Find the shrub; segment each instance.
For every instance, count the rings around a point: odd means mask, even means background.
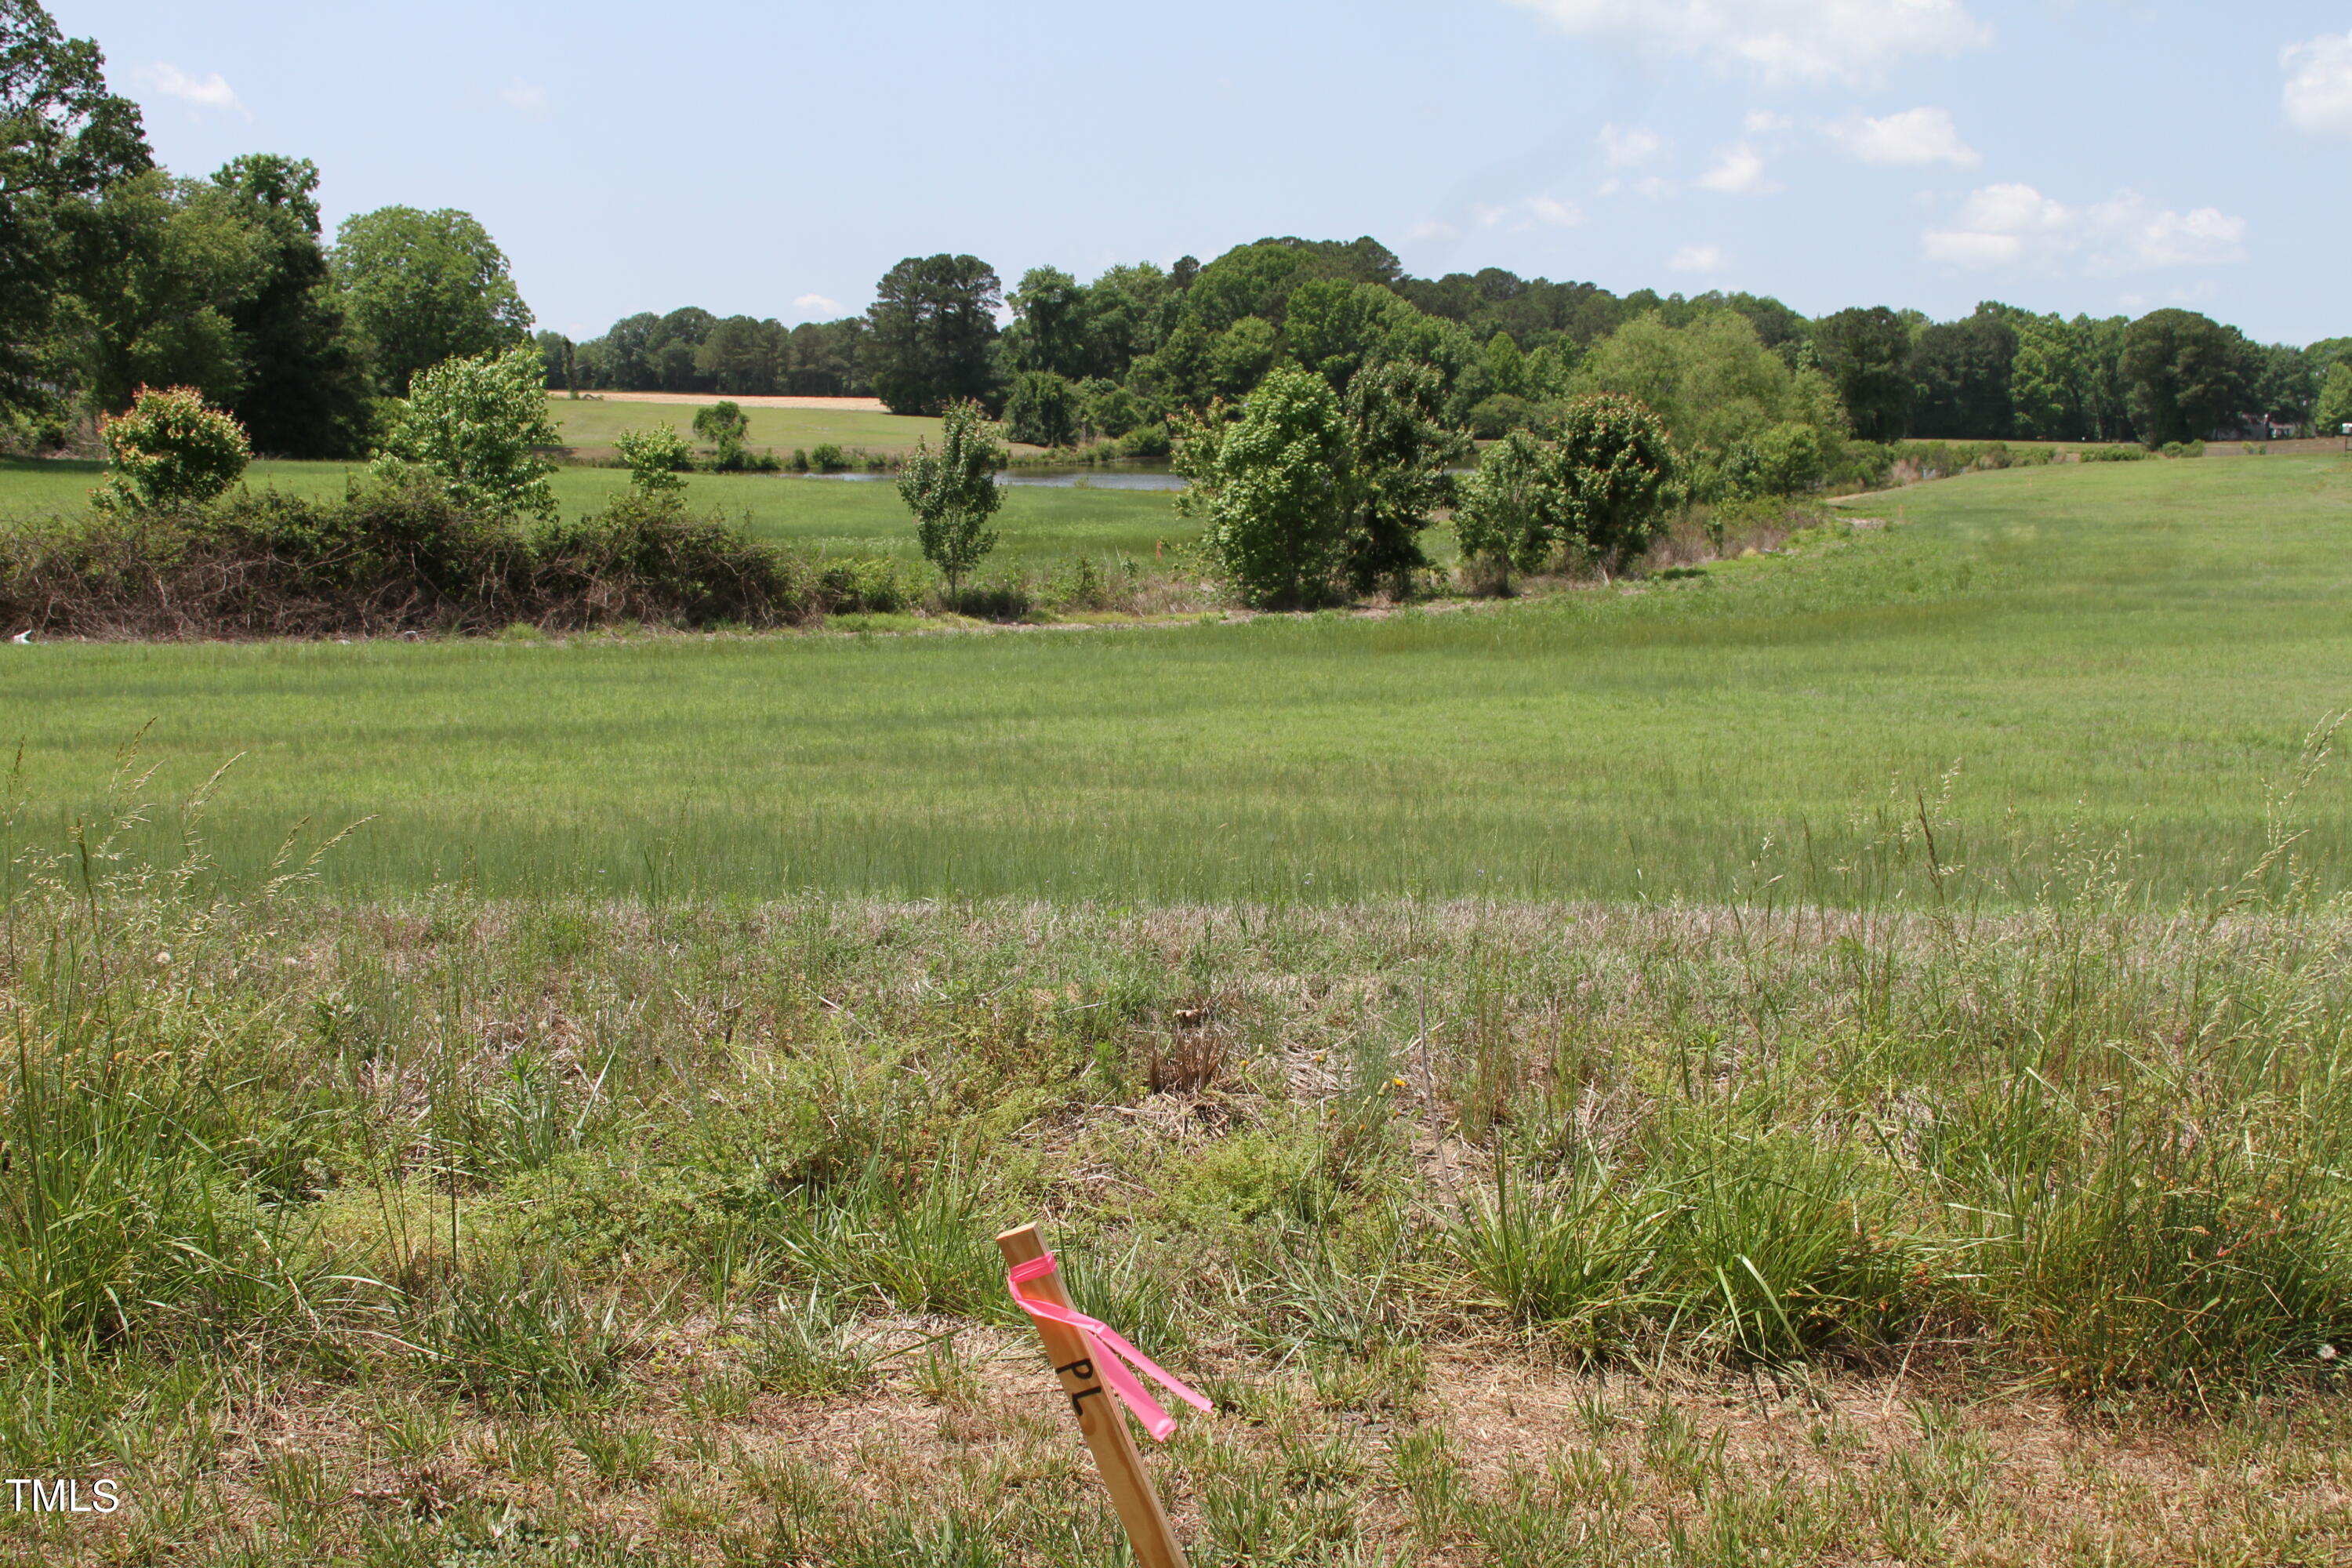
[[[722,401],[698,410],[691,424],[696,436],[714,445],[713,468],[719,471],[737,471],[745,466],[744,444],[750,421],[740,405],[731,401]]]
[[[816,570],[817,594],[827,613],[898,613],[912,608],[919,596],[917,588],[907,580],[906,568],[896,559],[885,557],[826,562]]]
[[[1570,538],[1571,522],[1560,480],[1557,453],[1523,430],[1513,430],[1482,454],[1476,470],[1462,483],[1460,499],[1454,514],[1454,526],[1463,558],[1478,567],[1499,574],[1500,585],[1507,590],[1510,571],[1535,572]]]
[[[1727,456],[1724,467],[1726,481],[1739,495],[1753,497],[1796,495],[1819,489],[1827,478],[1827,467],[1819,431],[1810,425],[1784,421],[1735,444]]]
[[[2137,445],[2113,445],[2084,448],[2080,455],[2080,460],[2086,462],[2115,462],[2145,460],[2150,454],[2147,448]]]
[[[1640,402],[1619,395],[1602,394],[1578,398],[1569,405],[1560,420],[1559,450],[1562,482],[1579,541],[1608,570],[1643,551],[1663,529],[1666,511],[1679,497],[1675,480],[1677,461],[1664,425]]]
[[[806,466],[820,473],[835,473],[847,470],[851,465],[845,454],[838,445],[829,442],[819,444],[809,452]]]
[[[671,426],[664,425],[646,429],[623,431],[614,441],[620,458],[630,471],[633,485],[641,494],[677,493],[685,489],[681,472],[690,468],[692,453],[688,443]]]
[[[264,637],[385,634],[425,629],[493,633],[518,622],[575,627],[628,619],[667,625],[798,623],[821,610],[814,572],[799,558],[750,539],[718,520],[688,516],[674,494],[625,493],[598,516],[523,529],[463,510],[438,486],[418,478],[408,483],[366,485],[340,499],[315,500],[270,491],[230,499],[202,518],[142,519],[133,527],[107,515],[0,533],[0,615],[50,633],[102,637]]]
[[[92,502],[101,508],[129,511],[175,510],[202,506],[227,489],[243,473],[251,454],[246,430],[232,416],[206,405],[200,391],[184,386],[159,390],[142,386],[128,412],[101,419],[100,434],[110,471],[104,485],[92,492]]]
[[[1118,447],[1123,455],[1142,458],[1166,458],[1172,452],[1174,443],[1170,429],[1164,422],[1155,420],[1134,427],[1119,438]]]
[[[1192,484],[1178,500],[1181,511],[1207,520],[1204,545],[1246,603],[1271,607],[1292,607],[1328,601],[1345,555],[1349,439],[1339,403],[1323,378],[1294,368],[1276,368],[1251,394],[1236,424],[1196,424],[1186,434],[1177,462]]]
[[[397,481],[412,468],[429,476],[460,508],[502,520],[520,514],[553,517],[556,506],[547,479],[553,467],[534,451],[560,441],[548,413],[542,357],[536,348],[524,345],[501,353],[449,359],[418,374],[373,467],[378,476]]]

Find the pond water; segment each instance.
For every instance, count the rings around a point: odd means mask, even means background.
[[[1024,467],[999,471],[994,478],[1001,487],[1079,488],[1127,491],[1181,491],[1187,487],[1187,479],[1169,470],[1139,468],[1064,469]],[[806,478],[836,481],[861,482],[896,481],[896,473],[886,472],[851,471],[829,474],[809,474]]]

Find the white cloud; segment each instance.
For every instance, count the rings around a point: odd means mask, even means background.
[[[158,94],[181,100],[195,108],[236,112],[249,121],[253,116],[232,88],[217,71],[199,79],[191,76],[171,62],[156,62],[136,68],[130,73],[132,80]]]
[[[1962,140],[1948,110],[1924,107],[1878,118],[1855,116],[1826,127],[1826,133],[1861,162],[1885,165],[1916,165],[1940,163],[1970,168],[1981,163],[1981,156]]]
[[[1511,4],[1537,12],[1560,30],[1575,36],[1615,39],[1646,50],[1699,58],[1718,70],[1741,72],[1775,83],[1866,82],[1905,58],[1918,56],[1948,57],[1988,42],[1990,31],[1969,14],[1964,0],[1507,0]]]
[[[1407,237],[1412,240],[1450,240],[1459,237],[1459,231],[1451,224],[1439,220],[1428,220],[1416,225],[1408,231]]]
[[[1692,244],[1682,247],[1667,261],[1668,269],[1678,273],[1708,274],[1723,271],[1727,260],[1720,247],[1711,245]]]
[[[1743,129],[1751,135],[1767,134],[1788,131],[1792,128],[1795,121],[1789,116],[1764,110],[1750,110],[1743,119]]]
[[[2343,36],[2326,35],[2284,48],[2281,57],[2282,68],[2288,74],[2283,91],[2283,108],[2289,121],[2308,133],[2352,135],[2352,32]]]
[[[1474,203],[1470,209],[1471,215],[1481,226],[1493,226],[1507,215],[1508,207],[1488,204]]]
[[[2221,264],[2244,260],[2245,220],[2207,206],[2184,213],[2158,206],[2128,189],[2088,207],[2072,207],[2021,183],[1983,186],[1967,198],[1954,227],[1925,232],[1922,249],[1929,260],[1970,268],[2027,264],[2049,268],[2077,261],[2085,274],[2108,275],[2177,267]]]
[[[1529,198],[1525,205],[1536,223],[1546,226],[1561,227],[1577,226],[1584,220],[1584,213],[1574,204],[1546,196]]]
[[[2126,192],[2090,209],[2088,222],[2095,239],[2085,270],[2104,273],[2243,261],[2246,219],[2225,215],[2211,206],[2183,213],[2156,208],[2136,193]]]
[[[1612,170],[1638,168],[1649,163],[1668,151],[1670,145],[1657,132],[1640,127],[1622,127],[1611,122],[1602,126],[1596,138],[1602,151],[1605,166]]]
[[[1781,189],[1779,184],[1765,178],[1766,161],[1755,149],[1742,142],[1718,150],[1716,162],[1698,180],[1700,187],[1723,195],[1767,195]]]
[[[1929,231],[1923,236],[1923,251],[1929,260],[1971,268],[1993,267],[2015,262],[2024,252],[2024,241],[2021,237],[1979,231]]]
[[[499,91],[499,98],[510,110],[527,120],[544,121],[551,117],[552,110],[551,101],[545,87],[515,77]]]
[[[839,312],[843,308],[838,301],[816,293],[806,293],[794,299],[793,303],[795,308],[803,310]]]

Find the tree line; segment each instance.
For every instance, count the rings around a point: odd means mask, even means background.
[[[1104,439],[1162,453],[1171,421],[1246,396],[1279,364],[1318,370],[1402,354],[1439,371],[1446,421],[1483,439],[1533,426],[1579,391],[1654,392],[1667,379],[1689,383],[1702,403],[1724,393],[1786,419],[1837,420],[1857,439],[2168,441],[2333,425],[2352,416],[2352,339],[2263,345],[2195,311],[2162,309],[2137,319],[2043,316],[1990,300],[1951,322],[1879,305],[1808,318],[1776,299],[1740,293],[1618,295],[1591,283],[1523,279],[1501,268],[1416,279],[1378,240],[1312,241],[1283,237],[1238,247],[1211,261],[1113,266],[1088,283],[1051,266],[1031,268],[1010,291],[989,264],[967,254],[908,258],[888,270],[864,316],[794,328],[696,310],[627,317],[603,338],[575,346],[545,333],[551,386],[737,394],[783,392],[879,395],[895,411],[929,415],[968,399],[1005,418],[1014,439],[1049,447]],[[1810,372],[1831,396],[1827,403],[1796,384]],[[1676,424],[1686,444],[1727,449]],[[1759,369],[1759,353],[1780,361],[1780,373]]]
[[[320,172],[310,160],[268,154],[240,156],[205,178],[178,178],[156,164],[137,106],[106,89],[102,54],[93,40],[68,38],[36,0],[8,0],[0,16],[0,438],[18,450],[51,448],[87,438],[95,416],[128,408],[141,385],[190,387],[234,415],[262,453],[341,458],[368,452],[416,373],[450,359],[524,345],[532,321],[498,245],[469,214],[394,206],[349,218],[327,242],[316,197]]]

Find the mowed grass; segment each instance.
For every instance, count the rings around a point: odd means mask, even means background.
[[[487,890],[825,891],[1134,900],[1327,900],[1393,893],[1716,899],[1781,879],[1780,897],[1837,896],[1877,843],[1925,811],[1943,858],[2028,900],[2044,878],[2128,840],[2122,875],[2171,893],[2236,874],[2263,852],[2268,788],[2293,770],[2310,725],[2351,700],[2352,463],[2275,458],[2258,463],[2153,463],[1982,474],[1863,502],[1897,525],[1643,589],[1593,591],[1491,611],[1282,618],[1201,626],[908,637],[581,638],[566,643],[0,647],[0,733],[23,737],[29,813],[47,830],[88,809],[118,743],[152,719],[146,749],[182,784],[241,754],[215,810],[224,863],[256,865],[299,817],[326,828],[373,817],[330,861],[331,883],[372,890],[459,880]],[[2305,858],[2336,887],[2348,844],[2342,782],[2326,774],[2302,796]]]
[[[811,449],[824,442],[878,453],[911,450],[920,440],[938,441],[940,428],[939,419],[866,411],[751,406],[742,409],[749,422],[747,443],[755,447]],[[550,411],[567,445],[607,448],[624,430],[667,425],[691,438],[696,405],[556,396],[550,399]]]
[[[921,559],[912,521],[892,482],[783,475],[688,475],[688,494],[695,508],[719,511],[756,536],[829,555],[890,555],[915,562]],[[1001,539],[989,571],[1042,569],[1076,556],[1154,558],[1162,549],[1196,536],[1197,527],[1176,515],[1172,493],[1010,485],[995,524]],[[0,521],[79,510],[98,480],[100,465],[79,460],[0,460]],[[339,463],[262,461],[250,466],[247,485],[315,496],[338,495],[363,468]],[[629,484],[621,468],[562,467],[551,476],[558,504],[567,516],[594,510]]]

